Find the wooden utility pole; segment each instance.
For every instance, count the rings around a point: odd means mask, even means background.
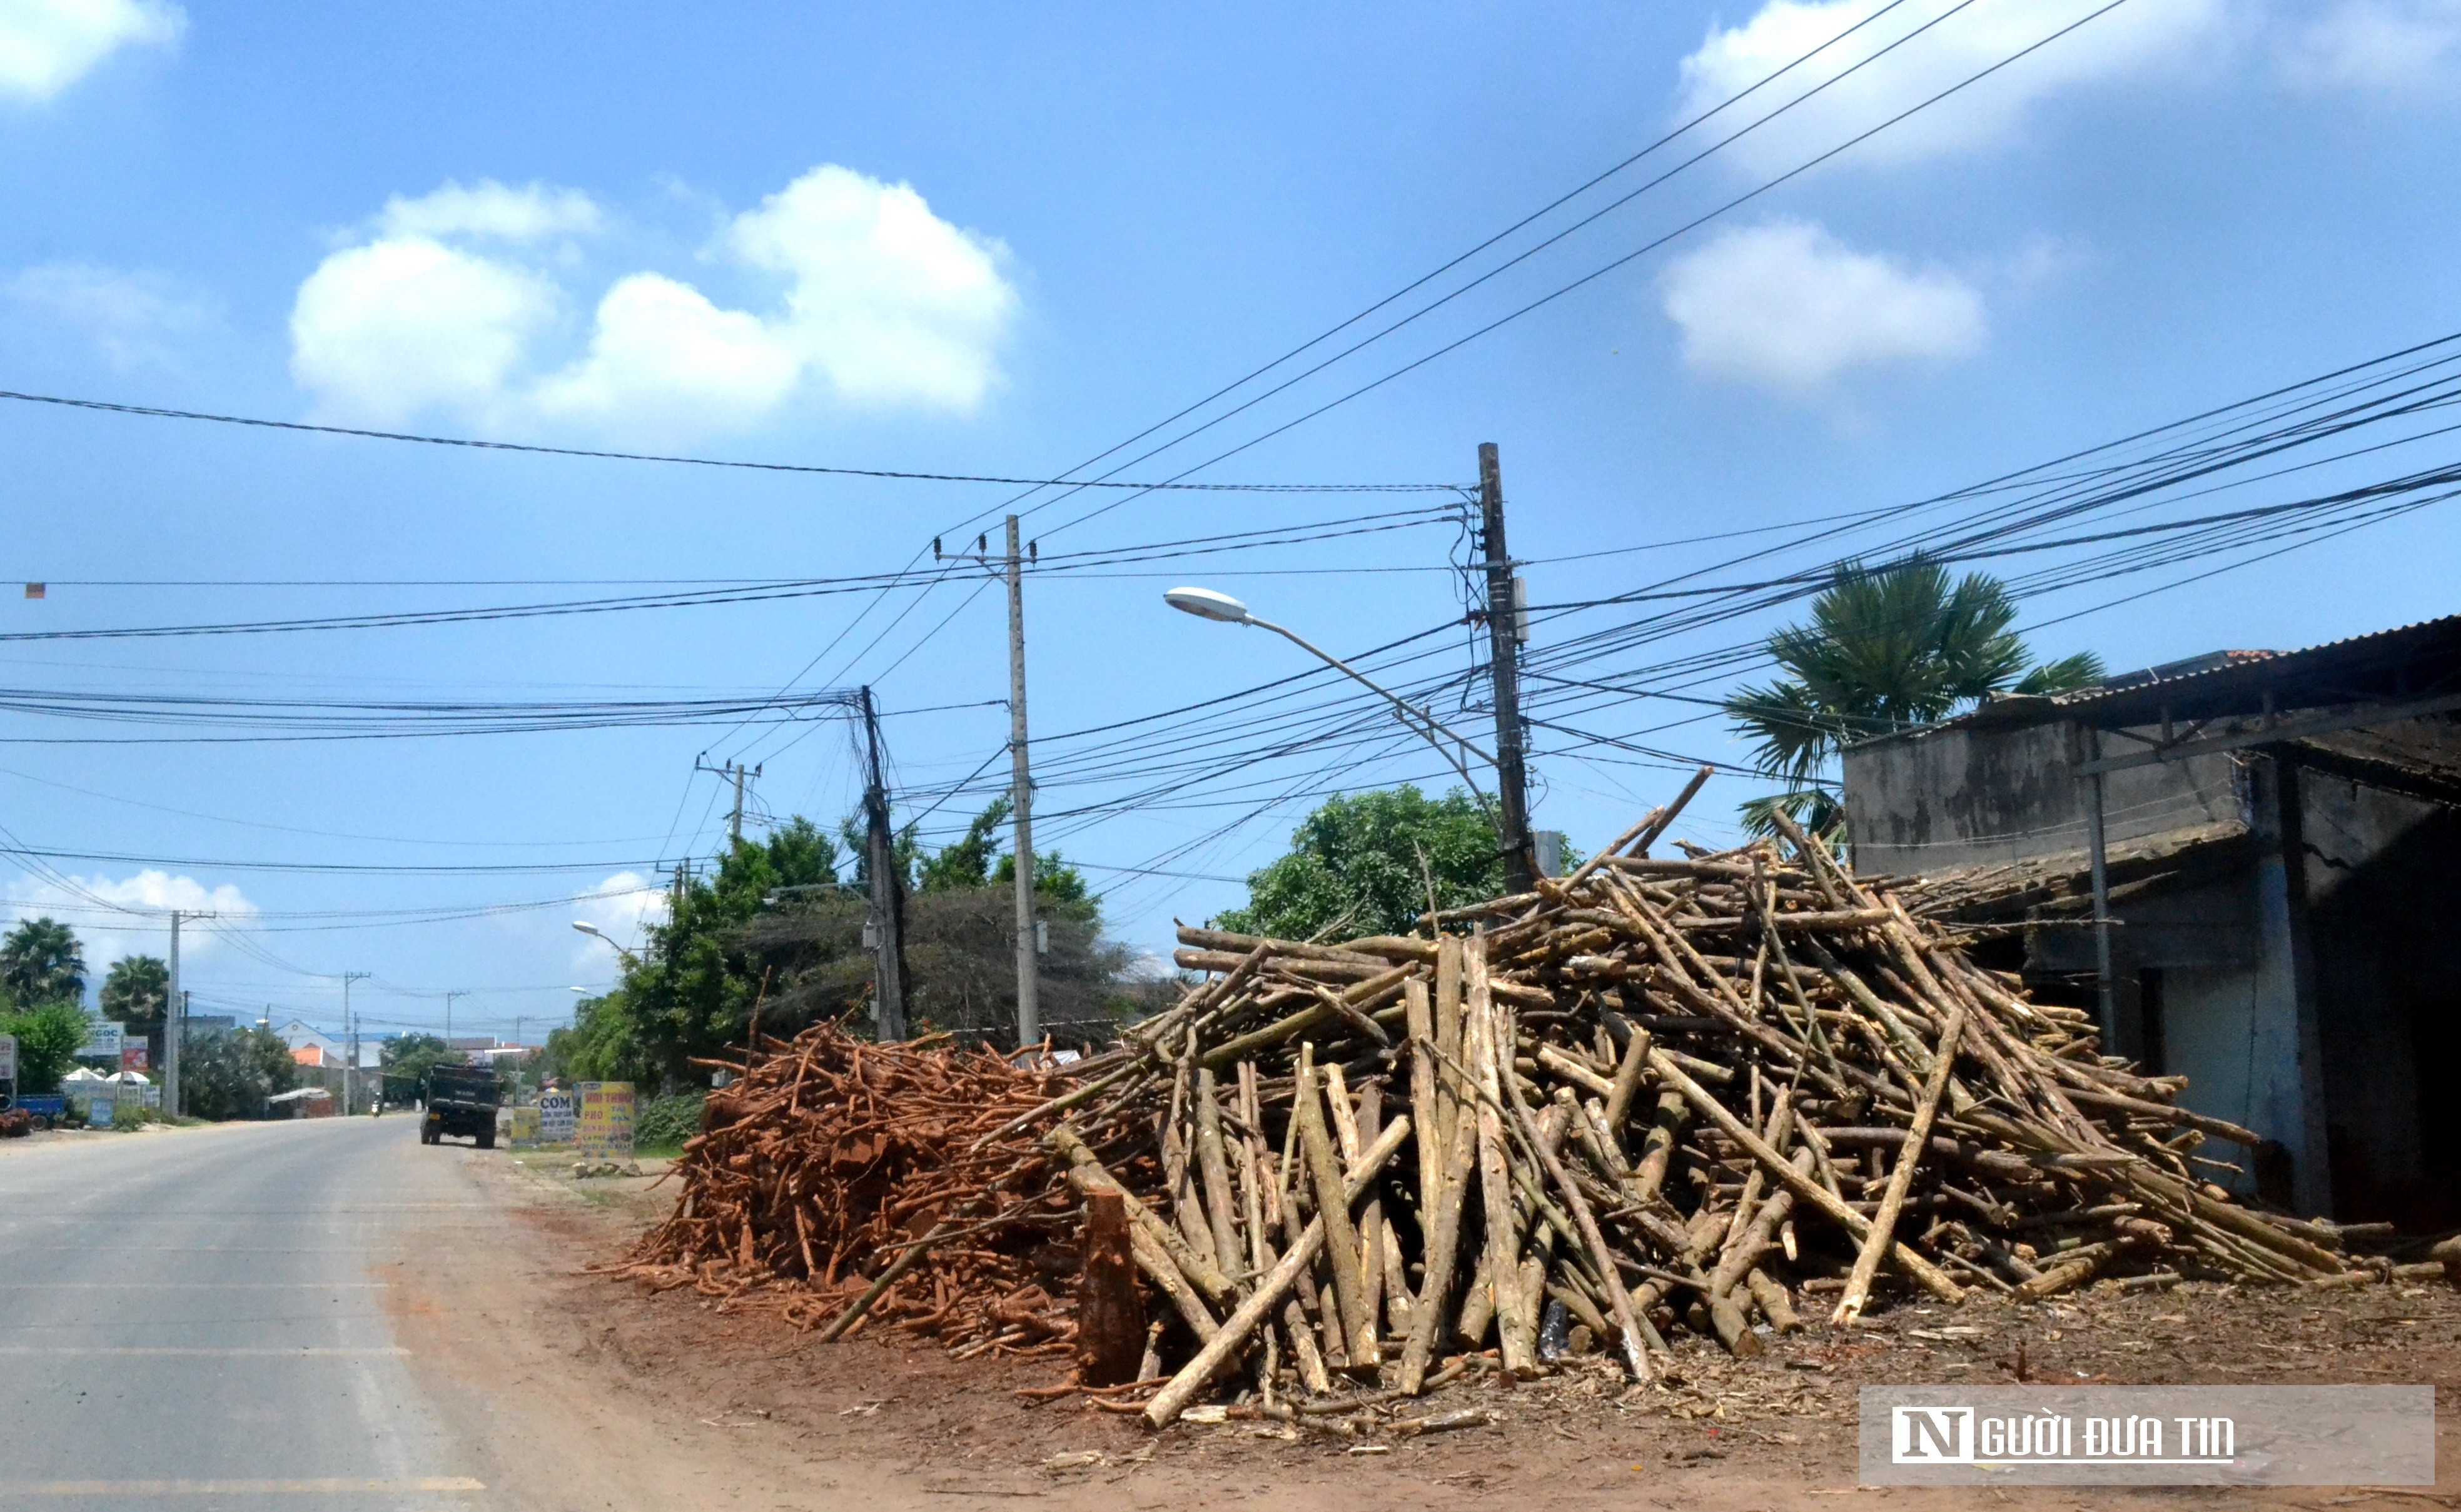
[[[1029,766],[1027,699],[1021,582],[1022,558],[1018,516],[1009,515],[1005,524],[1006,577],[1009,598],[1010,698],[1017,988],[1016,1023],[1019,1050],[1040,1041],[1034,886],[1035,859],[1030,818],[1032,793]]]
[[[871,688],[866,685],[859,694],[868,751],[867,780],[864,800],[867,819],[867,858],[874,948],[879,1037],[885,1041],[903,1040],[909,1033],[903,1003],[903,878],[896,859],[878,724]]]
[[[1518,597],[1507,544],[1498,447],[1490,441],[1479,447],[1483,543],[1487,564],[1487,618],[1489,630],[1496,729],[1500,830],[1498,841],[1506,867],[1508,891],[1520,894],[1532,889],[1535,869],[1530,835],[1524,734],[1518,692]]]

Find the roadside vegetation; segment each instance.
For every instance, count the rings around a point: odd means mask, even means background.
[[[799,816],[762,839],[736,841],[707,876],[692,878],[671,896],[670,917],[653,926],[614,990],[579,1005],[573,1026],[551,1033],[540,1065],[543,1075],[632,1081],[645,1092],[706,1087],[711,1068],[696,1063],[741,1052],[755,1032],[786,1037],[816,1022],[838,1019],[859,1033],[872,1029],[873,952],[864,942],[870,877],[860,834],[848,822],[835,836]],[[1014,856],[1001,848],[1007,803],[988,805],[951,844],[926,851],[910,826],[898,837],[893,855],[904,883],[908,1016],[912,1033],[945,1031],[1005,1045],[1015,1018]],[[1136,974],[1131,951],[1103,936],[1100,898],[1060,856],[1047,852],[1033,861],[1037,911],[1047,935],[1039,960],[1041,1017],[1057,1041],[1105,1038],[1154,996],[1155,984]]]

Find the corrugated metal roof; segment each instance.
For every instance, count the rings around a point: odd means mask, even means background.
[[[2056,695],[2017,695],[1996,698],[1957,718],[1857,743],[1878,744],[1951,729],[2012,727],[2072,719],[2110,726],[2159,721],[2166,708],[2184,720],[2221,715],[2235,693],[2252,697],[2297,678],[2352,678],[2417,657],[2443,656],[2461,666],[2461,614],[2429,620],[2288,651],[2227,654],[2222,663],[2176,675],[2092,688]],[[2336,684],[2340,701],[2348,702],[2360,691]]]
[[[2242,672],[2247,667],[2273,664],[2289,660],[2344,655],[2354,650],[2389,647],[2400,639],[2430,631],[2461,632],[2461,615],[2443,617],[2345,638],[2290,651],[2237,651],[2218,653],[2231,659],[2224,664],[2175,676],[2116,686],[2108,684],[2056,696],[2053,701],[2062,705],[2082,704],[2158,686],[2172,689],[2192,687],[2203,679],[2213,679]]]

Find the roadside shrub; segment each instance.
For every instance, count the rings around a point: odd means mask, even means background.
[[[678,1150],[685,1140],[700,1132],[700,1122],[706,1093],[697,1091],[648,1099],[636,1111],[634,1142],[636,1150]]]
[[[6,1012],[6,1002],[0,1002],[0,1033],[13,1035],[18,1041],[20,1089],[28,1093],[50,1093],[57,1090],[62,1076],[75,1065],[75,1052],[84,1043],[89,1024],[83,1012],[74,1003],[53,1003],[16,1013]]]

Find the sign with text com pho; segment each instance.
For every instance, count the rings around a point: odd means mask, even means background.
[[[2007,1387],[1866,1387],[1860,1392],[1862,1484],[2264,1485],[2432,1485],[2434,1395],[2430,1386],[2224,1387],[2173,1386]]]
[[[589,1161],[628,1161],[633,1152],[633,1087],[630,1082],[580,1082],[575,1143],[577,1156]]]

